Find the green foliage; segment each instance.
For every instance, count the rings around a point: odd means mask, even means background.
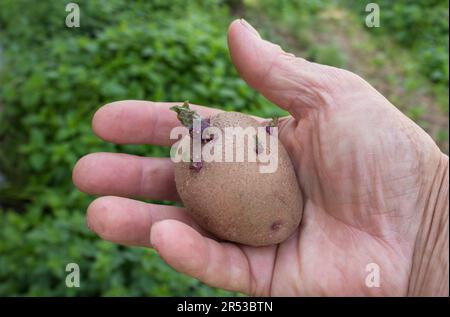
[[[320,63],[336,67],[345,68],[348,62],[347,57],[342,51],[340,47],[334,43],[328,43],[330,44],[312,46],[307,53],[310,60],[315,61],[320,61]]]
[[[226,292],[212,289],[195,280],[175,272],[168,266],[163,264],[155,252],[147,249],[127,248],[103,241],[91,234],[86,227],[84,215],[81,211],[59,209],[56,216],[44,215],[45,211],[37,205],[28,206],[27,213],[3,212],[0,208],[0,222],[2,226],[0,233],[0,276],[0,295],[19,295],[42,296],[64,295],[71,296],[79,295],[130,296],[187,296],[191,295],[208,296],[226,295]],[[66,265],[73,262],[80,266],[80,288],[67,288],[65,284],[66,272]]]
[[[376,1],[380,9],[380,28],[366,28],[365,20],[368,14],[364,9],[369,2],[354,0],[282,0],[278,1],[266,0],[242,0],[247,8],[246,18],[260,29],[265,38],[281,44],[283,48],[314,62],[350,69],[365,78],[398,107],[429,132],[444,152],[448,152],[448,139],[439,130],[448,130],[448,121],[444,117],[448,116],[449,103],[448,72],[448,2],[439,0],[433,1],[423,1],[391,0]],[[419,99],[422,104],[420,112],[414,107]],[[421,116],[426,116],[428,120],[423,120]],[[437,124],[441,127],[430,127]]]
[[[1,189],[0,202],[16,210],[1,213],[0,280],[4,281],[0,288],[0,294],[57,295],[185,295],[223,294],[204,286],[192,279],[176,274],[163,263],[155,253],[137,249],[118,247],[93,237],[87,232],[83,218],[90,199],[76,190],[71,181],[71,171],[77,159],[87,153],[98,151],[119,151],[148,156],[166,156],[169,149],[153,146],[120,146],[104,143],[92,134],[90,124],[92,115],[100,105],[120,99],[181,100],[271,116],[270,104],[245,85],[232,66],[226,44],[226,29],[230,19],[226,8],[215,1],[180,6],[180,1],[137,2],[128,10],[123,10],[130,4],[126,1],[98,2],[94,1],[79,1],[82,15],[80,31],[60,27],[66,13],[63,4],[53,1],[35,3],[31,7],[15,1],[1,2],[2,45],[5,49],[0,79],[0,104],[4,105],[0,117],[1,172],[6,176],[7,181]],[[84,275],[84,287],[70,290],[64,287],[64,266],[71,261],[79,263]]]
[[[449,28],[449,3],[445,0],[440,0],[400,1],[382,0],[376,2],[380,8],[380,27],[371,29],[375,33],[395,41],[400,45],[413,51],[416,58],[421,58],[421,72],[429,79],[433,82],[447,87],[449,83],[449,40],[448,36]],[[368,14],[363,10],[366,3],[356,0],[343,1],[361,9],[362,19]]]

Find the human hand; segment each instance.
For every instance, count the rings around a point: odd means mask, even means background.
[[[233,61],[243,79],[270,100],[292,115],[279,121],[279,137],[291,157],[304,198],[303,218],[299,227],[289,239],[278,245],[258,248],[216,241],[195,224],[183,208],[145,203],[121,197],[141,197],[164,200],[178,200],[173,175],[173,164],[169,158],[144,158],[124,154],[96,153],[83,157],[74,168],[73,179],[79,190],[96,195],[109,195],[97,199],[89,206],[87,217],[88,226],[104,239],[124,245],[154,247],[169,265],[212,286],[254,295],[327,295],[331,296],[360,295],[448,295],[448,157],[442,154],[431,138],[360,77],[347,71],[313,63],[283,52],[280,47],[261,39],[254,29],[243,20],[232,22],[229,31],[229,46]],[[137,101],[121,101],[104,106],[94,115],[93,128],[96,134],[105,140],[117,143],[171,145],[168,132],[180,123],[169,107],[174,104]],[[376,263],[380,269],[380,288],[371,288],[366,285],[366,265]],[[207,117],[220,111],[204,107],[192,106],[203,116]]]

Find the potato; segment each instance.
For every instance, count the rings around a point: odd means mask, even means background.
[[[262,246],[280,243],[289,237],[298,226],[302,216],[302,196],[291,161],[283,145],[279,141],[278,150],[278,169],[273,173],[261,173],[259,167],[260,162],[250,162],[246,160],[242,162],[202,162],[198,168],[192,167],[192,163],[186,162],[175,163],[175,178],[177,190],[185,206],[199,225],[207,231],[221,239],[252,246]],[[210,118],[210,126],[217,127],[222,131],[226,127],[258,127],[259,123],[251,117],[243,114],[232,112],[224,112]],[[234,150],[243,145],[246,151],[250,143],[239,144],[235,141]],[[225,138],[221,142],[233,142],[232,138]],[[268,144],[264,150],[268,151]],[[275,137],[268,134],[267,137]]]

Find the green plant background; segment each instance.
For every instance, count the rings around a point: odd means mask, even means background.
[[[120,99],[141,99],[163,101],[181,101],[187,99],[191,102],[268,117],[284,113],[247,86],[238,76],[230,60],[226,42],[226,31],[230,22],[237,17],[244,17],[257,27],[266,38],[279,43],[286,49],[315,61],[349,69],[362,75],[403,111],[430,133],[444,152],[448,152],[448,1],[377,1],[381,9],[381,28],[371,29],[364,26],[364,1],[351,0],[333,1],[309,0],[302,1],[264,0],[139,1],[111,0],[106,1],[76,0],[81,10],[81,28],[65,28],[65,1],[1,0],[0,5],[0,295],[63,295],[144,296],[231,295],[235,294],[212,288],[172,270],[152,250],[125,247],[102,241],[89,231],[85,224],[85,210],[92,198],[75,190],[71,180],[71,170],[79,157],[94,151],[123,152],[148,156],[166,156],[169,150],[163,147],[114,145],[100,141],[91,131],[90,120],[96,109],[103,104]],[[65,265],[71,262],[79,263],[81,271],[81,288],[65,287]]]

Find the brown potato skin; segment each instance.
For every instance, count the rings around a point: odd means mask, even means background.
[[[289,237],[298,226],[302,218],[303,200],[294,169],[290,159],[283,145],[279,141],[278,154],[278,170],[273,173],[259,173],[258,162],[204,162],[201,170],[197,172],[189,169],[189,163],[182,162],[175,164],[175,179],[178,192],[185,206],[199,225],[221,239],[252,246],[262,246],[280,243]],[[211,125],[222,129],[227,126],[256,127],[260,124],[251,117],[235,112],[223,112],[210,119]]]

